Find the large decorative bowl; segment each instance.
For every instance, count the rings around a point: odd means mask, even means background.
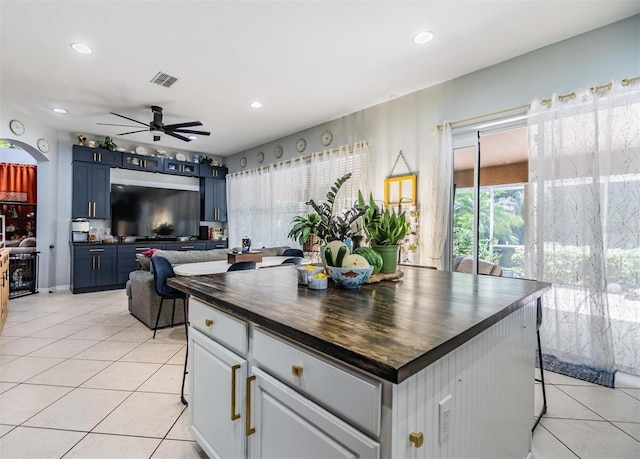
[[[346,289],[359,289],[371,276],[373,269],[372,265],[366,268],[350,268],[326,266],[326,270],[329,275],[335,284]]]

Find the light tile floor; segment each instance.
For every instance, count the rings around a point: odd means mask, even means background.
[[[160,330],[153,341],[151,331],[128,313],[124,290],[75,295],[68,293],[41,293],[11,300],[9,317],[0,337],[0,458],[134,458],[206,458],[188,430],[186,410],[180,401],[180,389],[185,349],[184,326]],[[616,459],[640,457],[640,389],[610,389],[546,371],[548,411],[533,435],[533,455],[535,459],[588,458]],[[536,413],[541,405],[540,385],[536,386]]]

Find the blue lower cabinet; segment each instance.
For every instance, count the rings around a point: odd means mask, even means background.
[[[71,287],[73,293],[80,293],[119,288],[117,281],[117,250],[116,246],[108,245],[89,244],[85,245],[72,245],[72,272]]]

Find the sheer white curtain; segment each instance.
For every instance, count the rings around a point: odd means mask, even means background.
[[[640,374],[640,285],[640,89],[637,83],[626,86],[614,81],[610,90],[593,92],[587,89],[574,92],[576,97],[559,99],[555,94],[551,102],[544,105],[539,101],[534,101],[528,114],[529,135],[530,139],[528,232],[526,240],[526,277],[552,282],[553,290],[544,297],[544,320],[541,332],[544,352],[571,363],[585,364],[607,370],[619,370],[636,375]]]
[[[445,268],[443,254],[449,228],[451,205],[451,200],[453,153],[451,127],[446,121],[439,132],[438,147],[431,160],[427,163],[424,179],[426,183],[426,191],[424,199],[420,199],[421,228],[422,232],[420,239],[422,246],[422,263],[440,269]]]
[[[361,190],[367,200],[370,189],[368,168],[369,149],[367,141],[361,141],[354,144],[351,152],[349,146],[342,146],[334,150],[327,150],[315,153],[311,157],[309,198],[318,201],[325,201],[327,193],[336,180],[348,173],[352,173],[352,178],[343,185],[335,201],[335,208],[337,212],[352,207],[358,198],[358,190]]]
[[[251,236],[252,244],[255,248],[286,245],[297,246],[296,241],[286,238],[291,226],[291,220],[297,215],[304,215],[314,210],[304,204],[311,198],[318,201],[324,200],[335,180],[350,171],[354,176],[343,187],[339,196],[337,209],[351,207],[357,198],[358,188],[369,193],[368,180],[368,146],[366,142],[357,142],[351,149],[346,146],[313,154],[309,161],[301,157],[291,161],[282,162],[258,169],[232,174],[227,177],[228,225],[229,243],[230,247],[240,246],[242,236]]]
[[[258,248],[269,246],[277,246],[290,245],[287,236],[292,218],[306,208],[304,204],[308,176],[302,160],[277,163],[269,166],[227,176],[229,247],[240,246],[242,237],[249,235],[252,239],[252,246]]]

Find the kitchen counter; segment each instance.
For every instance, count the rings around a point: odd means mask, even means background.
[[[288,267],[189,277],[178,277],[167,280],[169,285],[200,299],[229,314],[248,321],[392,383],[400,383],[461,346],[519,309],[531,304],[551,287],[548,283],[518,279],[473,275],[403,266],[404,277],[401,281],[366,284],[358,291],[340,289],[330,282],[327,290],[311,290],[297,284],[296,272],[294,266]]]

